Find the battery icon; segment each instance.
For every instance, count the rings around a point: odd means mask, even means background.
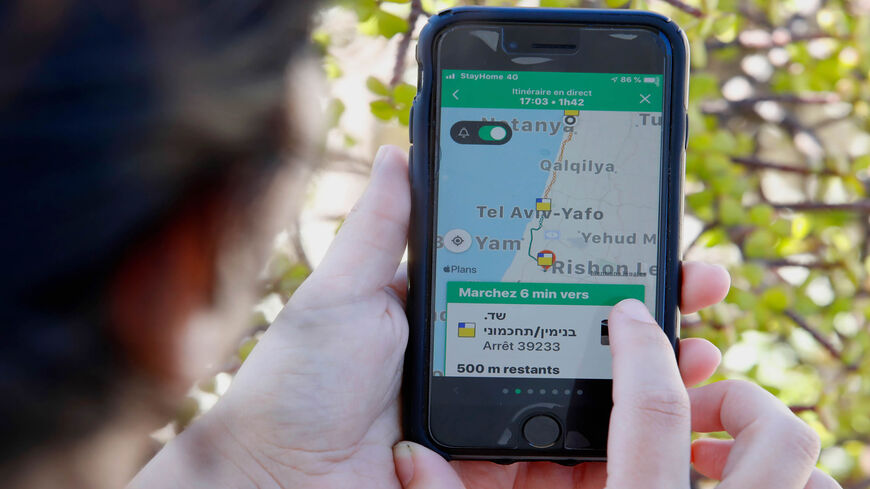
[[[658,77],[644,77],[643,81],[645,82],[643,83],[650,83],[658,85],[659,79]]]

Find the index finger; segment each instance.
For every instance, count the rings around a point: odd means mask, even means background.
[[[643,303],[629,298],[614,306],[608,319],[611,348],[613,356],[613,405],[608,441],[608,488],[623,489],[642,487],[665,487],[677,489],[688,487],[688,478],[690,458],[690,414],[689,399],[678,369],[674,349]]]
[[[705,432],[726,431],[735,438],[722,473],[722,481],[729,487],[775,487],[784,489],[803,488],[811,474],[819,453],[819,439],[817,434],[770,393],[755,384],[741,381],[726,380],[689,390],[692,406],[692,427],[694,431]]]

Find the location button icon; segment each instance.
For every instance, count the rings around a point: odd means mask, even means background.
[[[460,144],[487,145],[499,145],[504,144],[511,139],[512,133],[510,126],[505,121],[459,121],[452,126],[450,132],[451,138],[456,142]]]

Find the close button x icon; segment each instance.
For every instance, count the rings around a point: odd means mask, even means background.
[[[640,102],[641,103],[651,104],[650,100],[649,99],[651,95],[652,94],[648,94],[646,95],[640,94],[641,99]]]

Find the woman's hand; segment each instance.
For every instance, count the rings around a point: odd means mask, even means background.
[[[601,488],[624,489],[640,487],[688,488],[690,420],[698,431],[728,430],[738,438],[733,442],[696,441],[692,451],[697,470],[740,488],[801,489],[810,476],[814,489],[837,486],[813,468],[819,445],[812,431],[761,389],[745,383],[718,383],[687,392],[686,387],[703,381],[718,367],[719,351],[704,339],[682,340],[679,369],[668,341],[640,302],[624,301],[610,315],[611,346],[614,356],[614,410],[611,423],[607,463],[586,463],[572,468],[550,463],[518,463],[506,466],[485,462],[447,462],[426,448],[400,440],[399,388],[408,327],[403,309],[406,277],[399,263],[405,247],[410,206],[407,164],[402,150],[387,146],[378,152],[368,189],[344,223],[322,263],[297,292],[245,362],[222,401],[169,445],[137,478],[138,487],[198,487],[224,487],[401,488]],[[722,268],[688,262],[683,265],[682,312],[689,313],[717,302],[728,292],[728,275]],[[205,475],[189,478],[191,465]]]
[[[724,489],[833,489],[841,486],[814,466],[819,453],[819,439],[815,432],[770,394],[754,384],[742,381],[724,381],[686,390],[683,385],[690,386],[708,377],[718,365],[718,353],[712,345],[700,339],[681,340],[679,372],[673,360],[673,352],[664,335],[642,304],[628,299],[616,306],[609,317],[610,337],[614,361],[614,407],[610,425],[607,463],[589,463],[570,468],[550,463],[526,463],[503,466],[485,462],[446,462],[440,456],[417,444],[402,442],[395,449],[397,472],[405,489],[588,488],[630,489],[641,488],[688,489],[690,456],[695,469],[706,476],[723,481],[718,487]],[[727,289],[727,276],[707,265],[686,263],[683,268],[684,276],[682,297],[685,312],[713,302]],[[728,431],[734,440],[699,439],[690,446],[689,425],[696,432]]]
[[[134,480],[129,489],[245,487],[270,488],[398,488],[391,447],[400,439],[399,388],[408,327],[403,306],[407,280],[399,265],[406,243],[410,204],[407,162],[404,153],[397,147],[383,147],[377,154],[367,190],[346,219],[321,264],[302,285],[247,358],[228,391],[215,407],[165,447]]]
[[[406,244],[410,206],[410,193],[406,155],[398,147],[384,146],[376,156],[368,188],[347,217],[320,265],[297,291],[246,360],[226,395],[214,409],[248,453],[281,487],[306,487],[327,488],[398,487],[391,448],[400,438],[400,416],[398,398],[408,326],[404,310],[407,277],[399,266]]]

